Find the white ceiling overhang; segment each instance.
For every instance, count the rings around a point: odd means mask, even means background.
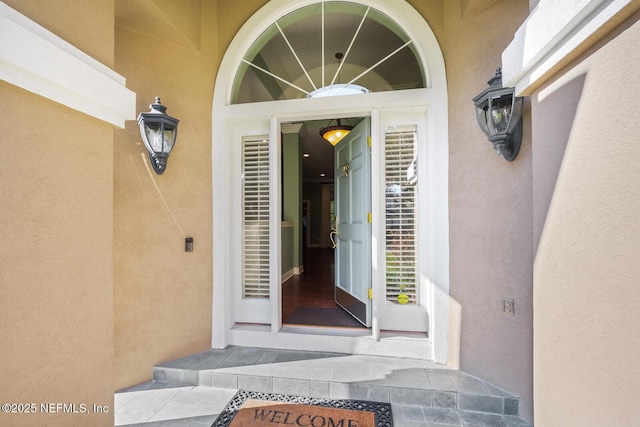
[[[529,95],[552,75],[597,42],[616,26],[640,8],[640,3],[636,0],[541,0],[537,6],[516,33],[513,40],[502,54],[502,77],[504,86],[516,87],[516,93],[521,96]]]
[[[2,2],[0,2],[0,39],[11,42],[0,44],[0,79],[26,90],[108,123],[123,128],[125,121],[135,119],[135,93],[126,88],[124,77]]]

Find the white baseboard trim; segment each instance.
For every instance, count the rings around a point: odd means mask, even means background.
[[[294,276],[294,268],[291,269],[287,271],[288,272],[283,273],[281,281],[282,284],[286,282],[289,279]]]
[[[295,275],[299,275],[304,272],[304,266],[302,265],[298,267],[294,267],[288,271],[283,274],[281,279],[282,283],[286,282],[289,279]]]

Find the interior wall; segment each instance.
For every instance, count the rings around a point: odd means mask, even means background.
[[[302,158],[300,137],[298,132],[282,133],[282,142],[283,160],[282,164],[283,210],[283,221],[293,221],[291,241],[291,268],[300,268],[302,264],[302,186]],[[289,270],[283,270],[284,273]]]
[[[640,15],[636,14],[604,40],[560,73],[532,96],[532,110],[534,150],[533,177],[558,176],[553,182],[535,189],[535,212],[543,226],[534,269],[534,307],[535,416],[537,424],[547,426],[586,425],[635,425],[640,415],[636,399],[640,392],[640,384],[638,380],[640,340],[636,325],[640,324],[640,289],[637,282],[640,275],[640,226],[637,218],[640,207],[640,146],[637,141],[640,122],[636,99],[640,89],[637,66],[640,61]],[[547,162],[546,153],[551,153],[551,162]]]
[[[113,126],[0,81],[0,145],[3,161],[0,173],[0,344],[0,399],[2,403],[37,404],[37,413],[0,413],[0,426],[35,425],[68,426],[78,425],[113,426],[113,263],[112,250],[113,212],[112,208]],[[109,66],[113,64],[113,0],[100,0],[89,3],[70,1],[45,2],[28,0],[6,0],[7,4]],[[77,409],[93,410],[93,404],[108,407],[108,413],[43,413],[40,406],[52,402],[75,403]]]
[[[176,144],[163,175],[157,175],[151,169],[146,149],[142,143],[137,122],[128,121],[124,130],[116,132],[114,152],[114,263],[115,297],[114,301],[115,361],[115,388],[124,388],[150,379],[153,365],[204,350],[211,347],[212,283],[211,113],[213,87],[219,56],[216,40],[217,26],[216,3],[208,1],[191,1],[182,8],[152,14],[165,20],[164,25],[172,25],[170,19],[185,28],[184,43],[173,43],[181,38],[174,33],[171,40],[161,40],[162,33],[150,35],[144,28],[135,27],[136,21],[117,21],[115,33],[116,47],[115,70],[127,78],[127,87],[137,93],[137,112],[149,111],[149,105],[159,96],[168,114],[180,120]],[[136,2],[117,2],[119,16],[126,16]],[[184,250],[186,237],[194,238],[194,251],[189,253]],[[194,37],[193,27],[202,28]]]
[[[281,271],[283,279],[290,277],[289,275],[293,274],[294,264],[294,228],[283,223],[281,229]]]
[[[303,199],[309,200],[309,207],[310,207],[307,218],[307,227],[309,228],[310,236],[310,241],[306,242],[308,246],[315,247],[320,247],[322,243],[321,235],[322,207],[322,183],[317,183],[305,182],[303,185]]]
[[[464,12],[461,1],[445,2],[443,49],[446,63],[449,95],[449,126],[450,264],[450,296],[461,311],[460,368],[521,396],[521,416],[532,420],[533,408],[532,268],[533,264],[532,211],[532,170],[531,131],[528,102],[525,106],[524,137],[519,155],[512,163],[497,155],[477,124],[472,98],[487,87],[487,83],[501,63],[501,54],[529,12],[528,0],[506,1],[492,2],[471,14]],[[502,310],[502,299],[514,299],[516,315],[505,314]]]

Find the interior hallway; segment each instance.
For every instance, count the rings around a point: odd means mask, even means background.
[[[355,319],[338,307],[334,300],[334,250],[330,248],[304,248],[304,272],[287,280],[283,285],[282,295],[283,301],[283,309],[282,318],[284,324],[300,324],[329,327],[362,327]]]

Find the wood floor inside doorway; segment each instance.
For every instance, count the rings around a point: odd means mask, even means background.
[[[283,285],[282,297],[283,307],[282,319],[284,324],[299,324],[288,320],[300,319],[301,310],[307,314],[304,324],[310,326],[341,327],[362,327],[347,313],[340,308],[334,301],[334,250],[329,248],[305,248],[303,261],[304,272],[287,280]]]

